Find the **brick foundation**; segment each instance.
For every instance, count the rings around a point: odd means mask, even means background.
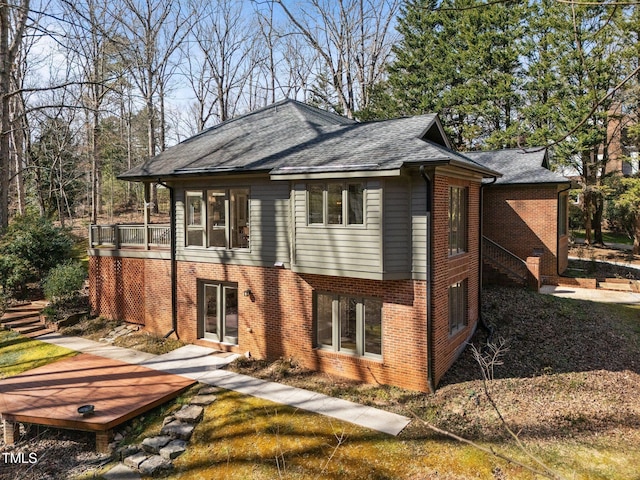
[[[99,453],[110,453],[109,443],[110,443],[112,436],[112,430],[108,430],[104,431],[100,431],[96,432],[95,436],[96,440],[96,451]]]
[[[428,391],[427,326],[427,281],[417,279],[385,281],[296,273],[288,269],[231,264],[179,261],[176,266],[178,283],[177,306],[177,334],[184,341],[239,353],[250,352],[254,358],[276,359],[282,357],[292,357],[307,368],[370,383],[387,384],[413,390]],[[433,208],[433,271],[434,281],[432,290],[434,379],[436,384],[454,362],[475,329],[478,317],[479,221],[479,186],[477,182],[436,176],[434,182],[435,202]],[[141,324],[149,331],[164,335],[172,329],[170,260],[129,258],[124,254],[120,256],[90,256],[90,302],[97,314]],[[383,301],[382,359],[362,357],[317,348],[315,344],[314,313],[314,291],[357,297],[376,297]],[[203,281],[233,283],[238,289],[238,345],[206,341],[199,329],[198,303]],[[448,246],[448,187],[453,184],[469,187],[468,245],[464,253],[450,257]],[[449,334],[448,302],[449,286],[465,279],[468,287],[468,325],[454,334]],[[250,295],[242,295],[249,289]]]
[[[4,437],[4,441],[6,445],[12,445],[16,443],[19,439],[20,435],[20,425],[18,422],[14,422],[6,420],[3,420]]]

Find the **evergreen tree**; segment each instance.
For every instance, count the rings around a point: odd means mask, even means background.
[[[386,94],[395,101],[395,111],[387,112],[389,116],[420,114],[430,112],[439,113],[450,136],[457,148],[468,149],[478,148],[484,141],[496,146],[510,146],[515,142],[514,123],[519,103],[519,86],[521,46],[520,39],[523,33],[522,16],[526,7],[516,3],[486,5],[478,0],[411,0],[402,7],[397,29],[403,38],[394,49],[395,60],[389,67],[388,88],[378,89],[378,94]],[[386,106],[391,102],[387,100],[381,103]]]

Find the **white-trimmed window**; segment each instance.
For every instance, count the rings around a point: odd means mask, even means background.
[[[364,203],[365,189],[363,182],[331,182],[329,183],[312,183],[307,186],[307,221],[309,225],[364,225]]]
[[[449,229],[449,256],[467,252],[467,235],[468,213],[468,191],[466,187],[451,186],[449,189],[449,205],[448,209]]]
[[[317,345],[323,348],[364,356],[381,357],[382,353],[382,300],[375,298],[352,297],[327,293],[316,293],[316,319]]]
[[[467,279],[449,285],[448,292],[449,320],[449,334],[452,335],[465,328],[468,323],[468,292]]]
[[[249,188],[235,188],[229,189],[215,188],[205,190],[187,191],[185,203],[186,236],[185,241],[187,246],[227,248],[232,249],[249,249]]]

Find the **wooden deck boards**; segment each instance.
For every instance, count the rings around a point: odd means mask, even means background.
[[[196,382],[187,378],[85,353],[40,367],[0,381],[0,410],[3,420],[14,422],[32,423],[63,428],[92,431],[105,431],[175,397]],[[83,418],[76,409],[83,404],[94,404],[95,414]]]

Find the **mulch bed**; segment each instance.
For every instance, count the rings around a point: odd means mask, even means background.
[[[57,480],[71,478],[96,468],[108,461],[108,457],[95,453],[95,435],[88,432],[83,432],[31,426],[32,437],[24,439],[12,446],[6,446],[0,437],[0,480]]]

